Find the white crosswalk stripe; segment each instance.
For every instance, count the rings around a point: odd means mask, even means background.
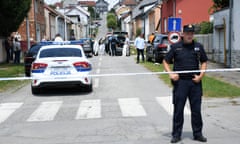
[[[156,97],[157,102],[162,106],[169,115],[173,115],[173,107],[172,100],[172,96],[168,96],[166,97]],[[184,114],[186,115],[190,115],[191,113],[188,107],[186,106],[185,105]]]
[[[94,88],[98,88],[99,86],[99,78],[95,78],[94,81],[94,85],[93,86]]]
[[[63,101],[45,101],[47,102],[42,102],[36,109],[29,117],[26,122],[50,121],[53,121],[60,109],[63,105]],[[93,119],[102,118],[102,107],[101,100],[99,99],[93,99],[89,100],[83,100],[81,101],[76,114],[75,117],[76,120],[85,119]],[[119,98],[118,101],[118,106],[120,107],[120,111],[119,111],[123,117],[142,117],[147,116],[147,114],[142,104],[141,103],[139,98]],[[23,103],[3,103],[1,104],[0,105],[0,124],[7,120],[13,113],[23,105]],[[164,97],[156,97],[156,100],[159,105],[169,114],[167,115],[172,115],[173,111],[172,98],[171,96],[168,96]],[[186,115],[190,115],[190,113],[189,106],[185,106],[184,113]]]
[[[22,103],[4,103],[0,104],[0,124],[3,122],[10,116],[19,108],[24,104]]]
[[[101,118],[101,101],[99,100],[85,100],[81,101],[76,117],[76,119],[86,119]]]
[[[38,121],[49,121],[53,120],[58,111],[62,104],[62,101],[53,101],[51,102],[42,102],[40,106],[36,109],[28,119],[27,121],[31,122]]]
[[[143,107],[140,102],[139,98],[122,98],[118,99],[119,104],[122,114],[123,117],[132,117],[145,116],[147,115],[144,108]]]

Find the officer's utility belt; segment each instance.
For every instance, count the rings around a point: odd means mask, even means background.
[[[200,73],[181,73],[180,75],[179,73],[179,78],[182,79],[192,79],[196,76],[194,75],[200,75]]]

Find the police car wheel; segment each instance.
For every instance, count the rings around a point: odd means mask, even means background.
[[[93,85],[91,84],[89,85],[87,85],[83,86],[83,91],[86,92],[92,92],[93,88]]]
[[[155,63],[157,62],[156,58],[156,54],[154,52],[153,55],[152,61]]]
[[[34,94],[40,94],[41,90],[40,92],[40,88],[31,86],[31,87],[32,94],[36,95]]]
[[[30,77],[30,72],[25,72],[25,76],[28,77]]]
[[[161,63],[162,63],[163,59],[162,58],[158,58],[157,57],[156,62]]]
[[[152,61],[152,59],[148,56],[150,55],[146,54],[146,60],[148,61]]]

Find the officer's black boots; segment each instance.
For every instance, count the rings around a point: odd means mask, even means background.
[[[206,138],[203,136],[197,136],[199,137],[194,137],[194,140],[201,142],[207,142],[207,138]]]
[[[172,137],[171,142],[172,143],[176,143],[182,140],[181,139],[180,137]]]
[[[199,137],[194,137],[195,142],[196,141],[203,142],[207,142],[207,138],[206,138],[203,136],[197,136]],[[181,139],[180,137],[172,137],[171,142],[172,143],[177,143],[182,140]]]

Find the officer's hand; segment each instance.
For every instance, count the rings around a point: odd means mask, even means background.
[[[201,81],[202,77],[198,75],[194,75],[194,78],[192,79],[195,83],[199,83]]]
[[[171,80],[175,81],[179,80],[179,75],[177,74],[171,74],[169,75]]]

